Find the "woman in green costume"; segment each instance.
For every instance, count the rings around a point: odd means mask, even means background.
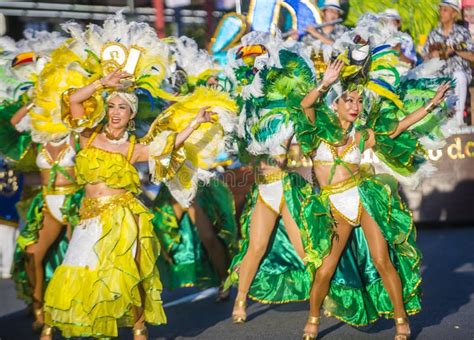
[[[67,248],[68,241],[66,229],[70,232],[70,228],[78,222],[78,214],[82,193],[75,181],[74,168],[74,159],[77,149],[75,138],[70,134],[58,133],[50,136],[51,140],[38,144],[36,156],[36,164],[40,171],[42,191],[34,197],[26,216],[26,224],[18,237],[14,260],[13,277],[15,281],[18,295],[28,304],[32,304],[35,318],[33,325],[34,331],[40,331],[45,323],[42,308],[44,291],[56,267],[60,265]],[[22,106],[12,117],[10,122],[20,131],[24,130],[29,121],[28,112],[33,108],[33,104]]]
[[[221,285],[215,300],[219,301],[228,299],[229,289],[223,289],[223,283],[227,276],[227,268],[230,258],[234,254],[237,234],[234,203],[232,194],[227,186],[221,181],[217,179],[211,179],[207,184],[199,183],[195,198],[189,208],[185,208],[174,199],[169,189],[163,184],[153,204],[153,210],[154,214],[153,225],[163,247],[162,255],[158,260],[158,264],[164,286],[171,289],[194,286],[205,288]]]
[[[229,61],[240,91],[237,97],[241,107],[237,134],[241,161],[254,163],[256,181],[247,196],[246,204],[240,219],[242,239],[240,243],[240,252],[233,258],[229,283],[238,283],[238,291],[232,315],[234,323],[242,323],[246,321],[246,305],[247,297],[263,303],[286,303],[308,299],[311,279],[311,274],[304,260],[306,251],[311,249],[311,230],[303,227],[300,221],[301,204],[304,198],[312,193],[312,186],[298,174],[286,172],[287,152],[295,129],[291,118],[295,111],[293,103],[299,103],[306,92],[305,85],[313,83],[313,74],[307,61],[295,51],[285,47],[283,41],[276,37],[260,32],[252,32],[242,38],[243,45],[236,51],[236,59]],[[323,208],[320,216],[324,216]]]
[[[233,196],[226,184],[214,177],[209,180],[199,181],[197,185],[195,196],[192,200],[183,202],[176,190],[172,191],[167,185],[162,185],[158,194],[154,201],[152,210],[154,214],[153,224],[157,235],[162,245],[162,256],[158,260],[158,264],[164,286],[169,289],[194,286],[202,289],[211,287],[220,286],[215,301],[228,300],[230,289],[224,289],[223,284],[227,276],[227,269],[236,249],[237,241],[237,229]],[[212,87],[217,71],[211,56],[207,52],[198,49],[197,44],[191,39],[184,36],[173,39],[170,45],[177,70],[173,72],[169,81],[174,91],[177,95],[189,97],[187,101],[200,102],[204,105],[209,105],[214,92]],[[211,105],[220,105],[218,100]]]
[[[304,330],[304,339],[316,339],[320,320],[320,309],[323,304],[327,313],[353,326],[362,326],[376,321],[381,315],[395,319],[397,340],[409,339],[410,331],[407,316],[420,311],[420,268],[421,254],[415,243],[416,234],[411,213],[399,196],[397,180],[389,174],[416,175],[425,160],[419,137],[430,128],[436,131],[437,119],[431,111],[436,111],[450,85],[445,82],[431,80],[431,87],[438,87],[436,92],[429,90],[429,97],[419,98],[414,107],[409,107],[414,97],[409,95],[411,80],[399,83],[398,56],[389,46],[371,46],[356,35],[358,42],[349,47],[349,51],[329,66],[320,85],[309,92],[301,103],[305,114],[298,125],[298,136],[304,150],[312,155],[314,174],[321,188],[319,197],[331,212],[334,223],[316,229],[314,251],[307,254],[307,259],[316,269],[310,300],[310,314]],[[380,161],[392,169],[376,173],[361,163],[363,150],[372,149]],[[308,198],[302,211],[304,223],[308,225],[317,222],[318,217],[314,215],[313,198]],[[374,73],[367,75],[367,70],[382,71],[380,78]],[[386,78],[398,80],[390,85]],[[387,78],[387,70],[395,77]],[[399,98],[392,89],[399,89]]]
[[[30,201],[26,216],[26,223],[17,241],[14,263],[13,274],[19,297],[32,306],[35,318],[33,325],[34,330],[41,330],[43,323],[43,293],[55,269],[61,262],[67,246],[66,225],[71,226],[77,222],[81,194],[76,183],[73,169],[76,146],[75,139],[62,124],[55,123],[51,116],[55,110],[48,84],[41,83],[40,74],[46,68],[53,50],[65,41],[58,32],[32,31],[24,31],[25,39],[16,42],[4,36],[0,42],[2,72],[0,72],[1,93],[0,118],[2,122],[0,130],[0,153],[14,164],[16,169],[21,172],[40,171],[42,190]],[[48,113],[46,118],[42,112]]]

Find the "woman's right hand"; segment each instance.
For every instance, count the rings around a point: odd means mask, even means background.
[[[431,100],[432,103],[436,106],[437,106],[442,102],[447,91],[451,88],[451,84],[448,82],[443,82],[438,88],[436,93],[432,99]]]
[[[121,81],[123,79],[128,78],[132,75],[124,71],[117,69],[109,74],[105,77],[101,78],[100,81],[104,87],[119,89],[123,87],[123,85]]]
[[[345,65],[343,61],[339,59],[337,59],[329,64],[329,65],[325,72],[322,80],[322,84],[326,87],[330,86],[338,80],[340,73],[342,69]]]

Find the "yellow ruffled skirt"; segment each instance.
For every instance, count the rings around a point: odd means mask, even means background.
[[[89,336],[98,337],[115,337],[118,333],[118,327],[130,327],[134,325],[133,307],[143,308],[146,322],[157,325],[166,323],[166,317],[163,310],[161,298],[162,286],[156,264],[160,251],[160,245],[154,233],[151,221],[153,216],[130,192],[96,199],[84,199],[81,211],[81,221],[75,229],[62,265],[56,269],[46,291],[44,306],[46,323],[60,329],[65,337]],[[142,289],[143,305],[140,293]]]

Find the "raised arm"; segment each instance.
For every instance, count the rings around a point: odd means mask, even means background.
[[[211,111],[206,111],[210,108],[208,106],[200,109],[194,120],[190,123],[187,127],[177,134],[175,141],[175,147],[178,148],[182,145],[197,128],[203,123],[209,122],[213,121],[213,117],[215,117],[215,113]]]
[[[28,112],[34,105],[33,103],[29,103],[29,104],[23,106],[14,114],[10,120],[10,123],[14,126],[15,126],[25,117]]]
[[[215,113],[211,111],[208,111],[209,107],[202,107],[199,111],[195,118],[191,121],[189,125],[177,134],[174,140],[174,150],[178,150],[191,135],[202,123],[210,122],[214,122]],[[137,158],[136,162],[147,161],[150,156],[149,147],[147,146],[141,150]]]
[[[323,43],[327,45],[331,45],[335,42],[334,41],[328,38],[323,34],[319,32],[316,28],[312,26],[308,26],[306,29],[306,33],[307,31],[310,35],[319,40]]]
[[[310,122],[314,123],[315,119],[314,104],[327,90],[334,82],[336,82],[343,67],[345,63],[341,60],[335,60],[334,62],[330,63],[319,86],[313,89],[305,96],[301,102],[301,105],[304,111]]]
[[[72,93],[69,98],[70,100],[70,109],[72,117],[76,119],[83,118],[85,112],[84,107],[82,103],[88,99],[97,91],[105,87],[114,88],[120,89],[122,87],[121,80],[130,76],[128,73],[122,71],[116,70],[105,77],[95,81],[88,85],[78,89]]]
[[[450,83],[446,82],[441,84],[438,89],[435,95],[431,100],[428,105],[417,110],[410,114],[400,121],[397,128],[390,136],[392,138],[396,137],[406,130],[411,126],[415,124],[421,120],[435,107],[440,104],[443,99],[446,92],[450,87]]]

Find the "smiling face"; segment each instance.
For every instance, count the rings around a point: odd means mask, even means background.
[[[361,94],[357,91],[353,91],[351,92],[346,92],[333,104],[333,108],[337,113],[341,122],[345,121],[351,123],[355,121],[360,113],[362,112],[363,108],[363,99]]]
[[[125,100],[118,96],[113,96],[108,102],[108,111],[107,109],[108,117],[108,126],[113,129],[122,129],[126,128],[129,121],[135,116],[132,112],[131,108]]]

